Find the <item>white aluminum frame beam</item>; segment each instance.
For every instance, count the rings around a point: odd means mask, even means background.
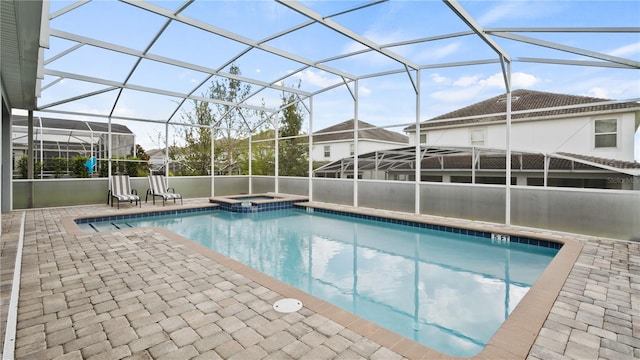
[[[190,70],[236,80],[260,86],[269,86],[268,82],[258,80],[221,72],[215,69],[189,63],[162,56],[151,54],[145,54],[140,51],[122,46],[74,34],[54,29],[51,29],[50,35],[55,37],[101,48],[136,57],[159,62]],[[284,86],[271,85],[274,89],[298,93],[302,95],[310,95],[309,93],[298,89],[283,87]]]
[[[564,45],[548,41],[541,40],[525,36],[503,32],[493,32],[492,35],[508,39],[543,47],[562,51],[584,56],[602,60],[628,66],[635,69],[640,69],[640,62],[596,52],[574,47]]]
[[[129,84],[125,84],[114,81],[70,73],[53,70],[49,70],[45,69],[45,74],[48,75],[88,82],[114,87],[139,91],[184,99],[184,98],[212,103],[234,106],[255,110],[269,112],[276,112],[277,110],[246,104],[236,104],[231,102],[210,98],[192,95],[190,96],[186,94],[154,88]],[[82,97],[90,96],[88,94]]]
[[[632,69],[634,68],[627,65],[622,65],[622,64],[603,61],[591,61],[569,60],[538,58],[524,57],[520,57],[514,60],[514,62],[529,63],[555,64],[558,65],[584,66],[591,67],[612,68],[627,69]]]
[[[158,6],[145,2],[130,0],[121,0],[122,2],[165,17],[223,37],[249,46],[253,48],[257,48],[292,61],[311,66],[327,72],[353,79],[353,75],[330,67],[317,64],[310,60],[261,43],[231,32],[183,15],[178,14],[174,14],[170,11]]]
[[[275,0],[279,3],[327,27],[332,30],[349,38],[363,45],[404,65],[416,70],[420,67],[418,65],[394,52],[382,47],[370,40],[325,17],[306,7],[296,1],[291,1]]]
[[[509,62],[511,61],[509,55],[492,39],[488,36],[483,29],[464,9],[457,1],[453,0],[443,0],[448,7],[464,22],[489,46],[502,58]]]

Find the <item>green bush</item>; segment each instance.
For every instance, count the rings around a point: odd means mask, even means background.
[[[27,155],[23,155],[18,161],[17,166],[17,168],[20,174],[20,178],[26,179],[28,176],[28,157]],[[34,178],[40,177],[40,173],[43,167],[43,163],[41,162],[34,162]]]
[[[66,173],[68,163],[66,159],[67,158],[57,157],[53,159],[52,164],[52,169],[54,173],[54,178],[60,178],[62,174]]]
[[[80,178],[90,178],[88,168],[84,165],[87,161],[89,157],[83,156],[76,156],[72,158],[71,170],[73,177]]]

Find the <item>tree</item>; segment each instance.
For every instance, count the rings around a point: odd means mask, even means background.
[[[291,138],[279,140],[279,175],[286,176],[308,176],[308,140],[301,138]],[[294,93],[287,95],[283,92],[281,97],[283,110],[282,109],[280,120],[279,137],[282,138],[297,136],[302,134],[302,126],[304,117],[304,113]],[[297,86],[300,87],[300,82]]]
[[[254,115],[248,110],[233,106],[242,102],[250,94],[251,87],[234,78],[225,78],[211,83],[208,93],[203,94],[204,97],[223,101],[223,103],[212,103],[205,101],[194,101],[194,113],[183,113],[183,119],[195,126],[183,127],[185,145],[180,153],[175,155],[183,165],[184,171],[187,175],[206,175],[210,173],[212,156],[214,158],[218,169],[224,169],[227,174],[232,173],[241,152],[241,148],[238,144],[239,138],[237,129],[246,128],[245,120],[248,121]],[[241,75],[240,68],[233,63],[230,68],[230,74],[237,76]],[[216,140],[213,154],[211,154],[211,129],[213,129]]]
[[[260,175],[271,176],[275,175],[275,143],[274,136],[275,132],[272,130],[264,130],[252,136],[252,157],[252,175]],[[249,139],[248,138],[242,143],[247,150],[246,153],[241,154],[238,164],[242,174],[249,174],[249,167],[248,162],[249,158],[248,149],[248,143]]]
[[[225,78],[214,83],[210,90],[210,98],[223,101],[226,103],[215,103],[216,112],[213,125],[216,132],[216,141],[215,148],[216,152],[215,157],[220,169],[224,169],[227,174],[231,175],[242,151],[238,143],[241,134],[245,134],[251,130],[247,128],[248,122],[254,115],[250,110],[235,106],[232,104],[239,104],[247,98],[251,90],[251,86],[233,78]],[[242,75],[238,65],[232,64],[230,68],[230,74],[237,76]],[[245,132],[240,130],[245,128]]]
[[[209,174],[211,167],[211,131],[210,127],[213,122],[213,117],[208,102],[194,100],[194,106],[195,112],[182,115],[192,126],[182,127],[185,142],[185,146],[180,150],[178,150],[176,156],[182,164],[181,171],[184,175],[205,175]]]
[[[135,158],[146,161],[142,163],[138,163],[139,165],[137,170],[139,174],[139,175],[144,176],[149,173],[149,166],[148,162],[150,158],[150,157],[146,152],[142,146],[138,144],[136,144],[135,149]]]

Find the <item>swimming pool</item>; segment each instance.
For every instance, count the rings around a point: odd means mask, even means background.
[[[120,227],[161,226],[322,299],[441,352],[456,356],[470,356],[479,352],[522,298],[556,253],[557,249],[513,243],[509,245],[494,243],[483,234],[463,234],[452,231],[440,231],[318,212],[311,214],[300,208],[257,213],[238,213],[216,210],[190,214],[133,218],[108,221]],[[80,224],[86,230],[89,224]],[[93,221],[92,227],[101,222]]]

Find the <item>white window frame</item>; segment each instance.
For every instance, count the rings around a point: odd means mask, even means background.
[[[350,143],[349,147],[350,155],[350,156],[354,156],[355,152],[355,145],[354,143]]]
[[[609,149],[618,147],[619,129],[620,129],[619,122],[617,118],[603,118],[601,119],[594,119],[593,124],[593,145],[594,149]],[[611,121],[615,122],[616,127],[615,132],[602,132],[598,133],[596,127],[596,123],[600,121]],[[615,135],[615,144],[612,146],[598,146],[596,140],[598,136],[603,136],[605,135]]]
[[[331,152],[331,146],[329,145],[324,145],[323,150],[324,158],[330,158]]]
[[[425,133],[421,133],[419,138],[420,144],[427,144],[428,138],[428,133],[424,132]]]
[[[485,146],[486,144],[487,133],[486,128],[470,128],[469,131],[469,144],[472,146]],[[481,134],[482,136],[482,140],[480,144],[479,142],[481,141],[476,140],[474,144],[474,134]]]

